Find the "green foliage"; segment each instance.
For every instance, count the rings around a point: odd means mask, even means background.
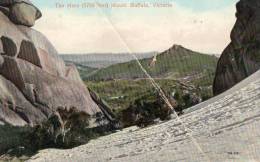
[[[42,124],[37,126],[32,133],[28,136],[31,140],[31,143],[33,143],[34,150],[45,148],[55,147],[56,148],[70,148],[82,144],[86,143],[94,136],[88,127],[89,125],[90,116],[88,114],[81,112],[76,112],[75,110],[71,109],[69,111],[61,109],[58,109],[58,113],[54,114],[47,121]]]
[[[218,58],[214,56],[203,54],[186,49],[180,46],[174,46],[174,47],[158,55],[155,66],[149,66],[153,58],[145,59],[141,59],[140,62],[147,72],[151,75],[163,90],[169,97],[173,96],[177,103],[176,110],[180,112],[184,109],[188,108],[196,104],[213,96],[212,93],[212,86],[215,74]],[[156,110],[161,106],[156,106],[157,98],[157,92],[147,77],[141,69],[135,59],[129,62],[117,64],[101,69],[94,71],[96,72],[88,75],[88,77],[83,76],[83,78],[90,89],[94,90],[103,99],[109,104],[112,110],[116,115],[119,120],[123,121],[121,117],[124,111],[131,109],[137,111],[135,107],[140,107],[143,112],[150,112],[147,114],[155,114],[149,111],[153,106],[152,111]]]
[[[180,112],[184,109],[188,108],[196,104],[213,96],[212,93],[212,86],[215,74],[218,58],[214,56],[203,54],[186,49],[180,46],[174,46],[174,47],[158,55],[155,66],[149,66],[153,58],[145,59],[141,59],[140,62],[145,69],[155,80],[167,95],[171,97],[173,94],[176,101],[177,101],[176,110]],[[125,110],[136,109],[137,105],[146,113],[152,106],[154,110],[158,109],[158,105],[156,106],[157,98],[156,100],[157,92],[149,80],[135,60],[129,62],[117,64],[95,71],[95,73],[89,74],[88,77],[83,76],[83,78],[90,89],[94,90],[103,99],[109,104],[112,110],[116,115],[118,119],[122,120],[121,116]]]
[[[10,149],[15,149],[19,147],[23,146],[25,141],[20,139],[24,139],[29,132],[30,134],[30,128],[28,127],[17,127],[6,124],[4,125],[0,125],[0,155],[4,153]]]
[[[124,127],[135,125],[142,127],[144,127],[154,123],[155,119],[166,120],[170,118],[171,110],[166,104],[160,97],[161,96],[155,96],[151,94],[150,94],[143,96],[135,101],[134,102],[134,103],[130,105],[130,107],[125,110],[123,110],[120,119],[124,125]]]
[[[182,48],[174,51],[169,50],[157,56],[157,61],[155,67],[149,67],[150,61],[151,63],[152,58],[148,59],[144,59],[140,60],[141,64],[152,77],[157,78],[185,79],[188,80],[202,80],[199,78],[204,78],[204,84],[210,84],[213,79],[218,59],[214,56],[212,56],[195,52]],[[97,81],[119,79],[130,79],[145,78],[147,77],[138,65],[135,60],[126,63],[122,63],[113,65],[106,68],[101,69],[91,75],[87,77],[82,77],[86,80],[93,81]]]
[[[138,80],[122,80],[108,81],[90,82],[86,82],[89,88],[93,90],[98,93],[100,97],[106,101],[111,108],[115,115],[123,124],[128,126],[134,124],[130,122],[138,123],[137,121],[133,120],[134,116],[130,121],[124,121],[123,116],[124,112],[126,114],[127,112],[133,115],[132,112],[136,112],[138,107],[141,109],[138,114],[143,114],[143,112],[147,112],[147,114],[157,114],[156,117],[161,116],[154,112],[158,110],[163,106],[158,106],[158,102],[161,98],[155,88],[153,87],[148,79],[140,79]],[[193,86],[189,84],[185,84],[179,81],[171,79],[157,79],[155,80],[165,93],[168,99],[174,99],[177,103],[176,108],[175,106],[176,111],[180,112],[184,109],[188,108],[200,102],[202,97],[205,99],[209,98],[204,96],[212,97],[212,92],[210,88],[206,87],[199,87]],[[154,119],[153,115],[149,115],[150,119]],[[144,114],[140,116],[145,116],[141,119],[147,119]]]
[[[53,114],[49,119],[41,124],[34,127],[15,127],[7,125],[0,126],[0,154],[5,154],[2,159],[0,155],[0,160],[4,159],[8,160],[16,158],[21,159],[22,156],[30,157],[31,156],[41,149],[50,148],[60,148],[65,149],[75,147],[86,143],[90,140],[112,132],[109,126],[102,126],[94,128],[89,128],[89,124],[90,116],[85,113],[76,111],[73,108],[69,110],[63,109],[58,109],[57,113]]]

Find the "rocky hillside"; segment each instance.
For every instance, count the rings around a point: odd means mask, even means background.
[[[156,125],[142,129],[132,127],[121,131],[117,133],[94,140],[87,144],[79,147],[68,150],[58,150],[52,149],[44,150],[31,158],[30,162],[36,162],[61,161],[65,162],[76,161],[111,161],[115,162],[130,161],[144,161],[142,162],[159,161],[169,162],[176,161],[242,161],[256,161],[260,159],[260,149],[259,144],[260,140],[259,121],[260,112],[259,108],[260,102],[260,71],[223,94],[206,102],[192,108],[184,115],[180,118],[183,123],[176,119]]]
[[[0,134],[0,153],[9,147],[3,134],[3,125],[24,127],[40,125],[54,115],[58,119],[56,124],[60,124],[63,129],[67,123],[72,124],[70,120],[75,120],[75,118],[70,118],[71,115],[80,115],[88,117],[89,122],[88,127],[96,127],[110,122],[103,111],[92,99],[75,66],[73,65],[66,66],[64,62],[58,55],[56,50],[44,35],[29,27],[33,26],[36,20],[41,17],[41,13],[29,0],[1,0],[0,3],[0,92]],[[7,136],[8,139],[15,136]],[[77,122],[80,122],[77,117]],[[65,119],[69,121],[64,122]]]
[[[174,46],[162,53],[153,58],[153,57],[145,59],[141,59],[140,61],[143,66],[153,78],[170,78],[177,79],[191,80],[195,78],[207,77],[209,78],[214,76],[215,69],[217,61],[217,57],[209,55],[203,54],[189,50],[183,47],[178,45],[174,45]],[[138,65],[135,60],[130,62],[113,65],[106,68],[101,69],[84,79],[89,80],[100,80],[121,79],[130,79],[145,78],[147,77]]]
[[[219,60],[216,73],[213,90],[215,95],[219,94],[230,88],[253,73],[257,71],[260,67],[260,1],[256,0],[240,0],[237,6],[237,12],[236,14],[237,20],[233,29],[231,33],[231,42],[224,51]]]

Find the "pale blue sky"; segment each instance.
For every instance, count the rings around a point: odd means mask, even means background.
[[[224,8],[233,4],[233,3],[239,1],[237,0],[175,0],[176,3],[182,5],[184,7],[186,7],[196,11],[197,11],[214,10]]]
[[[183,7],[191,9],[191,10],[201,12],[211,10],[216,10],[224,8],[229,6],[233,4],[239,0],[32,0],[34,4],[40,8],[44,9],[45,8],[55,8],[55,3],[58,2],[68,3],[73,2],[73,3],[92,2],[97,2],[95,1],[104,2],[128,2],[172,2],[177,4]]]
[[[90,53],[95,52],[99,53],[108,52],[128,52],[125,46],[126,43],[133,52],[161,51],[165,50],[175,44],[179,44],[196,51],[207,53],[221,53],[230,41],[230,33],[235,21],[235,5],[239,0],[30,0],[42,11],[43,16],[36,24],[34,28],[45,34],[58,50],[61,53]],[[146,9],[120,8],[106,9],[103,15],[97,8],[87,9],[70,9],[66,8],[62,9],[58,9],[54,6],[57,2],[66,4],[70,3],[79,4],[83,2],[95,2],[97,1],[101,3],[124,2],[149,2],[153,3],[158,2],[169,2],[173,4],[173,8],[150,8]]]

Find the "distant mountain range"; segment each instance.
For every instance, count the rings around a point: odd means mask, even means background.
[[[139,60],[141,64],[144,68],[152,77],[157,78],[170,78],[186,80],[192,80],[205,77],[208,82],[212,82],[217,64],[218,58],[214,55],[204,54],[187,49],[179,45],[174,45],[169,49],[159,54],[158,53],[156,58],[153,57],[141,59]],[[112,65],[108,67],[96,70],[88,75],[83,76],[83,80],[94,80],[98,81],[100,80],[123,79],[129,79],[148,78],[141,69],[135,60],[131,61]],[[153,65],[151,67],[151,62],[155,61]]]
[[[129,61],[134,60],[134,58],[131,54],[125,53],[116,53],[118,54],[110,53],[101,53],[103,54],[96,53],[98,54],[92,53],[94,54],[61,54],[61,57],[67,62],[72,62],[78,65],[87,66],[91,68],[101,68],[108,67],[108,66],[120,63],[128,62]],[[153,57],[157,52],[149,52],[145,53],[136,53],[137,58],[140,59]]]

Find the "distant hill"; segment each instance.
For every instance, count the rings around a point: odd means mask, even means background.
[[[96,53],[98,54],[62,54],[61,56],[65,61],[86,66],[93,68],[102,68],[107,67],[111,65],[121,63],[130,61],[134,59],[130,54],[124,53],[119,53],[115,54],[111,53],[104,54],[100,54]],[[136,55],[139,59],[148,58],[149,58],[155,55],[158,52],[149,52],[145,53],[137,53]]]
[[[148,72],[152,77],[157,78],[168,78],[179,79],[188,81],[202,79],[203,77],[206,83],[207,81],[207,85],[212,82],[217,64],[218,58],[214,55],[210,55],[204,54],[190,50],[178,45],[174,45],[169,49],[157,55],[155,65],[151,67],[149,66],[153,59],[153,57],[142,59],[140,61],[142,65]],[[135,60],[125,63],[121,63],[109,66],[109,67],[101,69],[83,79],[92,81],[118,79],[131,79],[146,78],[146,76],[139,66]]]
[[[98,68],[88,67],[90,66],[83,65],[79,63],[71,61],[65,61],[66,64],[74,64],[77,68],[79,72],[81,77],[84,78],[86,78],[91,75],[96,71],[98,70]]]
[[[166,96],[173,97],[176,101],[176,108],[180,110],[185,109],[209,98],[213,96],[212,91],[212,85],[217,64],[218,58],[214,55],[209,55],[195,52],[178,45],[174,45],[169,49],[159,54],[155,57],[145,58],[139,60],[142,65],[153,78],[157,84],[161,87]],[[95,92],[110,105],[111,109],[122,122],[125,117],[124,112],[129,110],[134,106],[136,106],[136,101],[142,101],[142,105],[148,104],[150,109],[150,103],[156,103],[158,100],[157,92],[147,77],[141,69],[136,60],[133,60],[128,62],[116,64],[105,68],[95,70],[87,75],[82,75],[82,77],[88,87]],[[132,116],[130,112],[129,116]],[[140,108],[138,104],[138,109]]]

